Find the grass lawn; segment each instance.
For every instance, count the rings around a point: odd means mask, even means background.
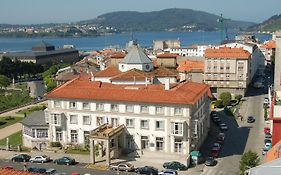
[[[17,123],[23,119],[22,117],[6,116],[8,117],[0,117],[0,129],[4,128],[10,125]]]
[[[66,151],[66,153],[71,154],[76,154],[89,155],[90,153],[90,151],[82,150],[81,150],[70,149]]]
[[[43,105],[39,105],[31,107],[30,107],[19,111],[15,113],[24,115],[26,112],[26,115],[28,115],[34,112],[34,111],[38,111],[43,110],[47,107]]]
[[[22,131],[20,131],[18,132],[13,134],[9,136],[7,137],[9,137],[9,141],[11,146],[16,146],[21,144],[22,146]],[[5,138],[1,140],[0,141],[0,145],[6,145],[6,138]]]

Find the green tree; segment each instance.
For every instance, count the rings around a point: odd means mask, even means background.
[[[5,88],[10,85],[11,80],[7,77],[3,75],[0,75],[0,88],[4,88],[3,87]]]
[[[232,97],[231,96],[230,92],[224,92],[220,94],[219,98],[222,100],[223,106],[228,106],[230,103]]]
[[[246,170],[256,166],[259,165],[260,161],[260,159],[257,153],[251,150],[250,150],[246,152],[245,152],[242,157],[240,161],[240,175],[244,175],[244,173]]]

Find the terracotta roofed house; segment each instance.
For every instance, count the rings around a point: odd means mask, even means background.
[[[204,75],[204,82],[210,85],[212,90],[218,94],[222,92],[227,91],[234,94],[239,94],[244,95],[247,87],[250,82],[250,78],[249,78],[251,67],[251,54],[247,51],[240,48],[221,47],[219,48],[210,48],[205,50]]]

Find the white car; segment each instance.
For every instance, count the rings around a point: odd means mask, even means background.
[[[223,131],[227,131],[228,129],[227,125],[225,123],[221,123],[219,126],[220,130]]]
[[[172,170],[169,169],[162,171],[157,174],[159,175],[177,175],[177,171],[176,170]]]
[[[36,156],[30,159],[30,162],[39,163],[45,163],[50,161],[51,160],[50,157],[49,157],[46,155],[39,155],[41,156]]]
[[[269,100],[266,96],[264,99],[264,104],[268,105],[269,104]]]

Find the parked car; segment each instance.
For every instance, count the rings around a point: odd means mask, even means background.
[[[30,162],[39,163],[45,163],[51,161],[50,157],[49,157],[46,155],[41,155],[39,156],[35,156],[35,157],[30,159]]]
[[[217,117],[217,111],[211,111],[210,115],[213,119],[213,117]]]
[[[52,161],[56,164],[72,165],[74,165],[76,162],[74,158],[66,157],[62,157],[58,159],[53,160],[55,161]]]
[[[179,162],[175,161],[170,161],[172,162],[165,162],[163,165],[164,168],[166,169],[181,170],[186,170],[187,168],[188,167],[183,164]]]
[[[221,145],[218,143],[214,143],[212,149],[213,150],[221,150]]]
[[[214,158],[215,157],[208,157],[205,162],[205,165],[208,166],[214,166],[218,163],[217,162]]]
[[[264,105],[268,105],[269,103],[269,99],[270,98],[266,97],[264,99]]]
[[[270,133],[270,128],[268,127],[264,127],[264,131],[265,135],[266,133]]]
[[[45,173],[49,175],[54,175],[56,172],[56,170],[52,168],[48,169],[47,169]]]
[[[247,121],[249,123],[254,123],[255,122],[255,118],[252,116],[248,116]]]
[[[28,170],[29,172],[40,173],[42,173],[40,174],[46,173],[47,169],[46,171],[46,168],[36,167],[29,167]]]
[[[154,175],[158,175],[158,169],[155,168],[151,166],[145,166],[143,167],[139,167],[135,169],[135,172],[139,174],[143,174]]]
[[[272,143],[265,143],[264,148],[265,149],[270,150],[268,149],[272,148]]]
[[[220,125],[222,121],[221,120],[219,117],[217,117],[213,119],[213,121],[216,125]]]
[[[269,133],[265,133],[265,138],[272,138],[272,135]]]
[[[178,174],[176,170],[172,170],[166,169],[168,170],[164,170],[158,173],[158,175],[177,175]]]
[[[220,125],[219,123],[219,127],[221,131],[227,131],[228,129],[227,125],[225,123],[221,123]]]
[[[264,141],[265,145],[267,143],[272,143],[272,139],[270,138],[265,138]]]
[[[14,156],[11,160],[14,162],[28,162],[30,160],[31,156],[26,154],[21,154]]]
[[[209,157],[212,157],[217,158],[219,155],[219,150],[211,150],[210,155],[209,153]]]
[[[133,165],[129,163],[121,163],[117,165],[112,165],[110,168],[110,169],[115,170],[124,171],[128,172],[129,171],[134,171],[134,165]]]
[[[224,139],[221,137],[217,137],[216,142],[220,144],[221,145],[225,144],[224,143]]]
[[[221,132],[221,134],[220,132],[217,136],[217,140],[219,138],[223,140],[225,140],[225,134]]]

